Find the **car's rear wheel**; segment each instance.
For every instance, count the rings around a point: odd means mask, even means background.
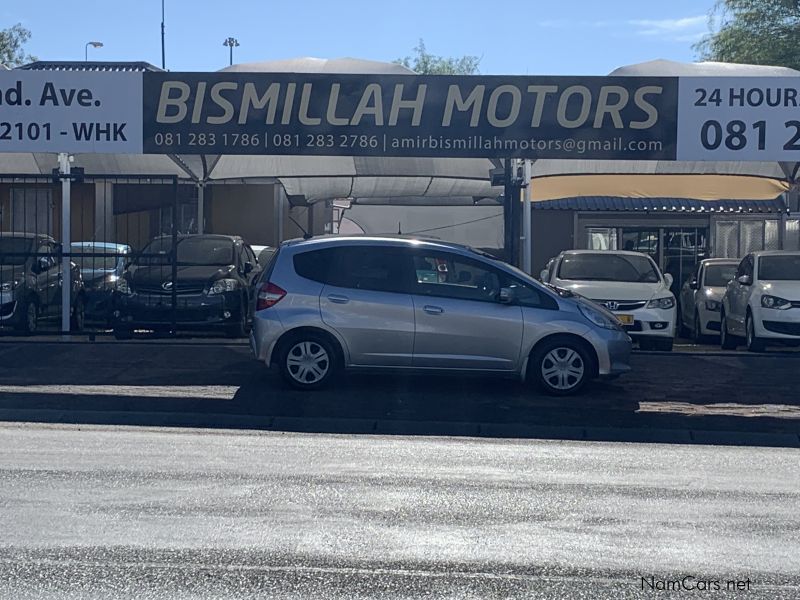
[[[303,333],[295,336],[282,345],[279,357],[279,366],[282,376],[289,384],[298,389],[316,389],[321,388],[328,384],[336,373],[336,355],[333,347],[324,337],[313,333]]]
[[[729,333],[727,323],[725,312],[721,312],[720,342],[721,348],[725,350],[731,350],[735,349],[737,345],[736,338]]]
[[[751,313],[748,311],[746,318],[746,341],[747,349],[752,352],[762,352],[765,350],[766,344],[763,339],[756,337],[754,327],[754,321]]]
[[[571,340],[561,339],[545,343],[536,350],[532,358],[531,370],[535,380],[541,389],[550,395],[565,396],[578,393],[593,375],[592,361],[589,354],[581,344]]]

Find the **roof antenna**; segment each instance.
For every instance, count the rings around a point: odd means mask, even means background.
[[[287,215],[290,220],[303,232],[303,239],[308,240],[306,239],[311,239],[313,236],[307,232],[307,230],[297,221],[290,215]]]
[[[399,222],[398,220],[398,235],[402,235],[401,224],[400,220]]]

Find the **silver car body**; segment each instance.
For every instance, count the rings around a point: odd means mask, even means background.
[[[681,324],[692,332],[695,327],[696,318],[700,335],[718,335],[720,331],[720,311],[722,299],[726,290],[726,286],[709,285],[707,279],[708,267],[715,265],[735,268],[740,261],[736,259],[715,258],[702,260],[698,265],[692,276],[687,279],[680,291]]]
[[[275,350],[283,336],[299,328],[312,328],[325,331],[337,340],[342,352],[345,368],[389,367],[401,369],[474,370],[508,374],[525,377],[529,355],[539,341],[554,334],[571,334],[589,342],[594,350],[598,376],[612,376],[627,372],[632,340],[620,328],[606,329],[591,322],[580,312],[576,297],[563,297],[508,264],[489,258],[466,247],[444,242],[374,237],[324,237],[284,243],[263,278],[287,291],[286,297],[273,306],[256,312],[250,339],[253,351],[258,360],[270,365],[277,359]],[[502,303],[338,287],[301,277],[294,269],[294,257],[304,252],[335,246],[358,246],[366,252],[379,247],[400,247],[411,251],[436,251],[478,262],[492,269],[499,270],[552,299],[556,310]]]

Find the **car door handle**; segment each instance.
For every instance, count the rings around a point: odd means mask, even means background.
[[[327,297],[330,302],[338,304],[345,304],[349,302],[349,298],[345,296],[336,294],[331,294],[327,296]]]
[[[444,312],[443,308],[437,306],[429,305],[425,305],[423,308],[424,311],[429,314],[441,314]]]

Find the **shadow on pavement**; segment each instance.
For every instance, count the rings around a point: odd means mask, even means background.
[[[250,357],[247,347],[204,345],[197,346],[73,344],[0,344],[0,420],[63,423],[232,428],[333,433],[463,436],[775,446],[800,447],[800,418],[784,418],[767,406],[799,405],[794,393],[797,361],[767,357],[720,357],[653,355],[635,355],[632,374],[613,382],[595,382],[579,397],[566,399],[543,396],[528,386],[513,380],[457,376],[356,374],[341,378],[332,388],[312,393],[294,391]],[[773,382],[765,386],[764,373],[768,371]]]

